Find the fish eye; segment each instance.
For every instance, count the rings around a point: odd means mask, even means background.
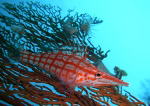
[[[101,75],[102,74],[98,73],[97,72],[96,77],[100,77]]]

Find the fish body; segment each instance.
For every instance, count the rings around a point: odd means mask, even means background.
[[[53,74],[65,84],[66,84],[73,87],[76,86],[95,86],[93,87],[102,86],[121,85],[129,86],[128,85],[128,83],[124,82],[123,81],[108,74],[99,70],[84,57],[81,57],[74,54],[66,54],[62,52],[44,53],[36,54],[38,53],[32,53],[27,51],[20,53],[22,54],[21,58],[20,58],[22,62],[25,62],[36,65],[45,70]]]

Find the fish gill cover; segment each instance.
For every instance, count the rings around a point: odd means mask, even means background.
[[[100,62],[107,57],[109,50],[105,54],[100,47],[94,47],[90,39],[90,35],[89,31],[92,24],[99,24],[103,22],[96,17],[92,18],[89,14],[79,14],[69,9],[67,15],[62,16],[62,12],[61,8],[55,6],[47,5],[40,4],[39,2],[22,2],[18,4],[13,4],[5,2],[0,5],[3,12],[0,13],[0,77],[0,104],[23,105],[31,105],[35,104],[44,105],[52,104],[67,105],[95,106],[100,106],[105,105],[110,106],[111,104],[115,104],[123,106],[146,105],[141,101],[139,100],[127,91],[124,91],[121,86],[109,86],[91,87],[81,86],[74,88],[67,88],[68,86],[64,84],[55,76],[49,72],[40,68],[37,66],[32,64],[20,62],[19,58],[20,56],[20,52],[26,50],[36,53],[42,52],[53,52],[62,51],[63,53],[72,54],[85,57],[94,65],[96,63],[100,60]],[[118,79],[121,79],[123,75],[127,74],[116,66],[114,70]]]

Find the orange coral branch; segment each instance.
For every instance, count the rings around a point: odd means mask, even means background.
[[[128,100],[128,97],[124,95],[119,94],[119,93],[116,89],[115,87],[111,86],[109,87],[100,87],[96,90],[94,90],[90,88],[89,89],[94,92],[96,93],[96,95],[92,94],[91,95],[96,99],[98,99],[97,96],[100,97],[107,96],[105,97],[110,97],[111,98],[111,102],[115,104],[118,104],[120,106],[127,106],[132,105],[130,106],[135,105],[143,104],[144,106],[144,103],[140,101],[136,98],[130,94],[128,95],[132,98],[129,99],[133,98],[138,102],[132,101],[132,102]],[[103,102],[106,104],[108,104],[104,101],[100,101]]]

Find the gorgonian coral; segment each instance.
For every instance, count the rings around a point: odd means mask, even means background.
[[[104,105],[117,104],[123,106],[135,105],[142,104],[144,105],[144,103],[140,101],[133,96],[128,92],[122,93],[122,87],[115,86],[115,87],[110,86],[110,87],[106,86],[94,88],[95,87],[77,87],[74,89],[70,88],[72,92],[70,92],[64,84],[60,83],[59,79],[48,72],[38,67],[31,64],[24,63],[20,63],[19,59],[20,51],[25,50],[29,50],[33,52],[45,52],[56,51],[60,50],[67,53],[71,53],[76,54],[82,56],[86,56],[89,61],[93,64],[100,60],[102,61],[107,56],[108,50],[105,54],[100,48],[94,47],[90,41],[89,32],[91,24],[98,24],[103,21],[96,18],[93,18],[87,14],[81,14],[75,13],[74,15],[72,10],[69,10],[67,16],[62,16],[62,10],[58,7],[49,5],[44,5],[37,2],[30,2],[15,4],[11,4],[6,2],[1,4],[1,10],[4,10],[0,14],[0,72],[0,104],[25,105],[38,104],[42,105],[53,104],[69,105],[70,104],[74,105],[77,104],[83,106],[93,106]],[[119,74],[119,67],[116,73],[118,78],[121,78],[122,74]]]

